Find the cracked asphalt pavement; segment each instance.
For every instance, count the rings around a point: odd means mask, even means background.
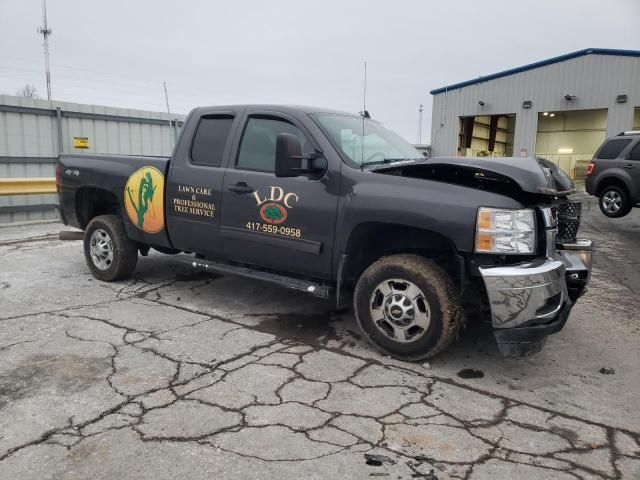
[[[133,280],[109,284],[94,280],[85,265],[80,242],[59,242],[54,234],[64,227],[56,223],[0,228],[0,479],[86,478],[229,479],[305,478],[552,479],[640,478],[639,350],[640,272],[640,209],[621,220],[610,220],[601,215],[592,199],[587,199],[581,235],[596,240],[598,252],[590,292],[580,301],[564,331],[551,337],[542,352],[526,359],[506,360],[498,356],[490,331],[474,325],[465,329],[458,343],[426,365],[399,362],[376,353],[361,339],[351,313],[334,312],[330,303],[259,282],[194,272],[177,257],[154,254],[141,259]],[[460,371],[471,368],[479,372],[469,378]],[[614,368],[615,374],[600,374],[601,367]]]

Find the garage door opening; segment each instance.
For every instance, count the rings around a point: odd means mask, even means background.
[[[575,179],[584,179],[586,168],[594,153],[600,146],[606,138],[607,119],[607,109],[552,112],[539,112],[535,149],[535,154],[548,159],[552,161]]]
[[[476,156],[495,156],[500,157],[509,156],[513,156],[513,143],[516,117],[515,114],[498,114],[500,115],[460,117],[459,126],[459,136],[457,154],[461,156],[471,157]]]
[[[634,117],[633,126],[633,130],[640,130],[640,107],[636,107],[634,111]]]

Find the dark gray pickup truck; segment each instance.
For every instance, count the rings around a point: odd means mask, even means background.
[[[185,253],[175,258],[186,259],[197,269],[258,278],[335,301],[339,309],[352,304],[360,327],[371,342],[386,353],[407,360],[425,359],[445,349],[457,336],[464,322],[483,318],[492,324],[499,349],[506,356],[519,356],[539,351],[548,335],[562,329],[576,300],[584,293],[590,277],[592,242],[575,240],[580,219],[580,204],[567,200],[574,186],[564,173],[545,160],[533,158],[424,158],[408,142],[368,117],[314,108],[252,105],[197,108],[187,118],[171,158],[61,154],[56,172],[62,221],[83,230],[86,264],[98,279],[111,282],[133,273],[139,253],[145,257],[151,248],[164,253]]]

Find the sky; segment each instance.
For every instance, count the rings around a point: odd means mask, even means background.
[[[108,0],[48,0],[52,89],[53,99],[139,109],[167,111],[162,82],[166,82],[171,112],[186,113],[195,106],[246,103],[303,104],[356,112],[362,110],[364,61],[368,64],[366,106],[372,117],[416,144],[419,132],[419,104],[424,104],[421,141],[428,144],[431,124],[431,89],[586,48],[640,49],[640,0],[384,0],[228,0],[224,1]],[[42,22],[41,0],[0,0],[0,93],[13,94],[27,83],[35,86],[40,96],[46,98],[42,37],[36,33]]]

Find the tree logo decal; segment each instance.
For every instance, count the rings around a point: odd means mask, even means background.
[[[164,226],[164,176],[156,167],[147,166],[139,169],[130,176],[125,186],[124,199],[125,209],[131,222],[138,228],[148,233],[156,233],[162,230]]]
[[[281,205],[276,203],[267,203],[261,207],[260,211],[260,215],[263,220],[268,223],[273,224],[279,224],[285,221],[287,217],[287,212],[285,208]]]

